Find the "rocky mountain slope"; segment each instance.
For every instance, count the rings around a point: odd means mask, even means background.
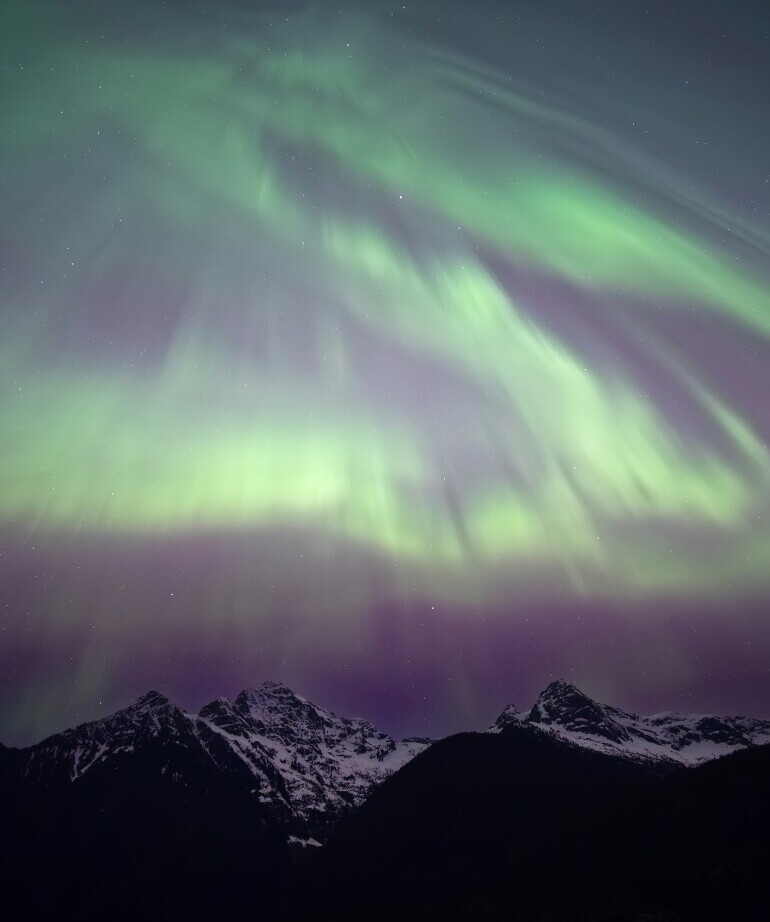
[[[24,777],[37,787],[48,787],[65,782],[77,783],[96,767],[137,756],[150,747],[164,754],[163,772],[175,773],[182,783],[189,764],[212,766],[257,797],[293,841],[312,844],[322,842],[338,817],[364,800],[373,787],[430,744],[427,740],[409,739],[398,742],[366,721],[339,717],[311,703],[280,683],[268,682],[240,693],[233,701],[219,697],[196,714],[186,713],[158,692],[149,692],[128,707],[109,716],[54,735],[18,753]]]
[[[496,732],[513,725],[535,726],[565,740],[586,748],[639,760],[668,760],[687,765],[694,765],[751,746],[770,742],[770,721],[736,716],[688,715],[668,711],[649,716],[639,716],[592,700],[572,684],[560,679],[551,683],[542,691],[530,711],[519,711],[513,704],[506,707],[490,729]]]
[[[158,771],[184,786],[193,777],[210,777],[212,773],[252,797],[290,843],[321,845],[342,816],[365,801],[372,790],[428,746],[428,739],[395,740],[365,720],[340,717],[316,705],[279,683],[268,682],[241,692],[233,701],[218,697],[195,714],[184,711],[160,693],[150,691],[129,706],[109,716],[54,735],[31,747],[7,752],[5,761],[14,765],[33,788],[51,790],[60,785],[78,785],[96,769]],[[663,712],[646,718],[592,700],[571,684],[559,679],[548,685],[528,712],[509,704],[490,728],[495,733],[511,727],[532,728],[584,748],[641,762],[653,761],[693,765],[770,740],[770,720]]]

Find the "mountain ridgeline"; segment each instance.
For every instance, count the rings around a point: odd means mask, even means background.
[[[220,697],[192,715],[154,691],[113,715],[54,735],[27,749],[0,748],[3,891],[25,909],[24,918],[224,918],[237,913],[265,919],[519,919],[632,920],[638,922],[767,917],[765,872],[770,853],[770,720],[669,713],[640,717],[594,701],[565,681],[551,682],[528,712],[508,706],[486,732],[460,734],[435,742],[422,739],[395,740],[363,720],[338,717],[278,683],[267,682],[230,700]]]
[[[257,688],[241,692],[232,702],[221,697],[203,707],[198,714],[186,713],[158,692],[149,692],[128,707],[108,717],[54,735],[20,753],[25,778],[37,787],[79,782],[97,769],[106,770],[114,763],[140,759],[147,750],[162,752],[169,758],[165,769],[185,779],[179,760],[217,774],[258,801],[279,828],[295,840],[322,842],[341,815],[364,800],[371,788],[427,746],[428,741],[412,739],[397,742],[364,720],[341,718],[309,702],[280,683],[267,682]]]

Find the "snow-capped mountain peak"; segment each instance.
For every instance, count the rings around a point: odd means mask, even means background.
[[[279,682],[269,682],[241,692],[233,701],[220,696],[203,707],[197,715],[186,713],[160,692],[150,691],[114,714],[55,735],[23,751],[24,772],[31,781],[45,785],[59,781],[78,781],[86,772],[113,759],[151,751],[159,764],[167,765],[184,751],[187,763],[223,772],[256,796],[292,836],[299,839],[313,838],[322,841],[336,818],[365,799],[372,787],[429,745],[429,741],[413,739],[397,741],[365,720],[342,718],[320,707]]]
[[[275,772],[280,781],[263,787],[259,797],[284,812],[289,808],[298,822],[292,833],[318,836],[332,819],[365,799],[374,784],[378,783],[427,746],[427,741],[413,739],[397,741],[365,720],[340,717],[314,704],[281,683],[270,682],[242,691],[231,703],[222,698],[202,710],[199,718],[225,735],[240,758],[251,765],[256,774]]]
[[[92,772],[121,768],[139,758],[145,772],[162,771],[185,785],[193,776],[202,779],[222,775],[257,799],[292,838],[323,841],[339,817],[352,807],[362,803],[375,786],[431,744],[429,740],[412,738],[397,741],[365,720],[340,717],[306,699],[281,683],[268,682],[241,692],[232,700],[220,696],[203,707],[197,715],[183,711],[164,695],[152,690],[113,714],[54,735],[32,747],[17,752],[26,779],[43,786],[80,782],[85,776],[101,782]],[[770,741],[770,721],[708,715],[685,715],[669,712],[643,717],[597,702],[562,678],[550,683],[540,694],[531,709],[522,711],[512,704],[502,711],[491,730],[500,733],[515,725],[536,729],[577,745],[628,758],[693,764],[751,745]]]
[[[500,731],[506,727],[515,724],[520,724],[527,715],[523,713],[517,708],[515,704],[508,704],[496,719],[490,730]]]
[[[73,781],[78,780],[90,770],[116,756],[133,752],[150,744],[175,745],[189,743],[194,736],[193,720],[165,696],[154,690],[141,696],[134,702],[105,718],[87,722],[52,736],[25,751],[27,755],[25,772],[28,777],[44,783],[65,777]]]
[[[173,706],[169,698],[158,691],[151,690],[140,696],[133,704],[131,704],[126,709],[134,709],[155,708]]]
[[[540,694],[527,718],[527,722],[541,726],[555,726],[567,731],[593,736],[619,743],[629,738],[627,729],[613,717],[614,709],[598,704],[572,684],[562,679],[557,679],[549,684]]]
[[[233,707],[258,733],[287,742],[296,739],[299,735],[324,736],[324,728],[331,726],[340,719],[298,695],[281,683],[267,682],[255,688],[242,691],[234,700]]]
[[[747,746],[770,742],[770,721],[739,717],[722,717],[711,715],[686,715],[668,712],[643,717],[595,701],[571,683],[558,678],[543,689],[529,713],[522,713],[513,706],[504,709],[490,729],[498,732],[515,723],[533,726],[577,745],[633,759],[673,761],[684,764],[696,764]]]

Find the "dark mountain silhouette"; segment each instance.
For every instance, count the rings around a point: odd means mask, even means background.
[[[19,753],[2,752],[2,892],[9,905],[23,908],[14,918],[53,919],[224,918],[261,904],[269,907],[289,865],[283,830],[277,828],[263,806],[230,778],[200,760],[182,746],[173,752],[160,741],[93,767],[77,784],[63,782],[34,786],[19,773]]]
[[[430,744],[427,740],[410,739],[397,742],[364,720],[339,717],[305,699],[280,683],[266,682],[256,688],[242,691],[233,702],[220,697],[194,714],[182,710],[162,694],[152,690],[127,707],[111,715],[56,734],[18,753],[25,778],[39,789],[70,782],[78,787],[94,770],[117,762],[124,765],[150,751],[169,755],[181,779],[191,765],[199,772],[219,774],[257,799],[292,840],[323,842],[338,818],[365,799],[372,787]],[[183,766],[178,764],[182,753],[186,754]]]
[[[368,801],[342,824],[309,873],[300,907],[308,918],[390,919],[409,907],[414,918],[451,920],[514,919],[638,922],[689,920],[765,919],[769,910],[766,870],[770,852],[770,746],[755,747],[696,768],[644,765],[576,747],[530,726],[512,726],[497,735],[463,734],[438,742],[378,788]]]
[[[155,691],[109,717],[57,734],[28,749],[0,748],[0,893],[16,919],[222,919],[242,916],[274,920],[433,919],[512,919],[588,922],[673,922],[770,918],[766,872],[770,859],[770,746],[755,745],[764,735],[764,721],[665,714],[643,719],[593,701],[567,682],[549,684],[528,713],[507,707],[491,732],[458,734],[428,746],[426,741],[395,742],[366,722],[336,717],[276,683],[267,683],[233,700],[219,699],[192,716]],[[296,831],[310,825],[333,833],[323,848],[299,848]],[[693,767],[705,753],[738,751]]]

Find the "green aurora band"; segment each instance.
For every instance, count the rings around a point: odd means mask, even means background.
[[[15,271],[4,273],[0,327],[0,520],[23,535],[98,534],[170,535],[221,530],[303,529],[310,538],[358,544],[455,595],[541,568],[578,593],[704,590],[727,581],[762,582],[770,553],[770,465],[766,437],[747,409],[701,374],[697,361],[665,334],[660,315],[750,338],[766,349],[770,339],[769,234],[726,209],[673,168],[644,155],[605,126],[471,59],[404,35],[379,6],[345,8],[333,20],[325,3],[287,17],[253,13],[248,28],[224,27],[212,41],[193,20],[170,52],[150,40],[119,43],[68,23],[61,6],[23,2],[3,14],[2,51],[35,45],[34,63],[5,79],[3,161]],[[589,303],[595,343],[576,343],[550,320]],[[625,359],[628,342],[670,382],[666,395],[652,393]]]

